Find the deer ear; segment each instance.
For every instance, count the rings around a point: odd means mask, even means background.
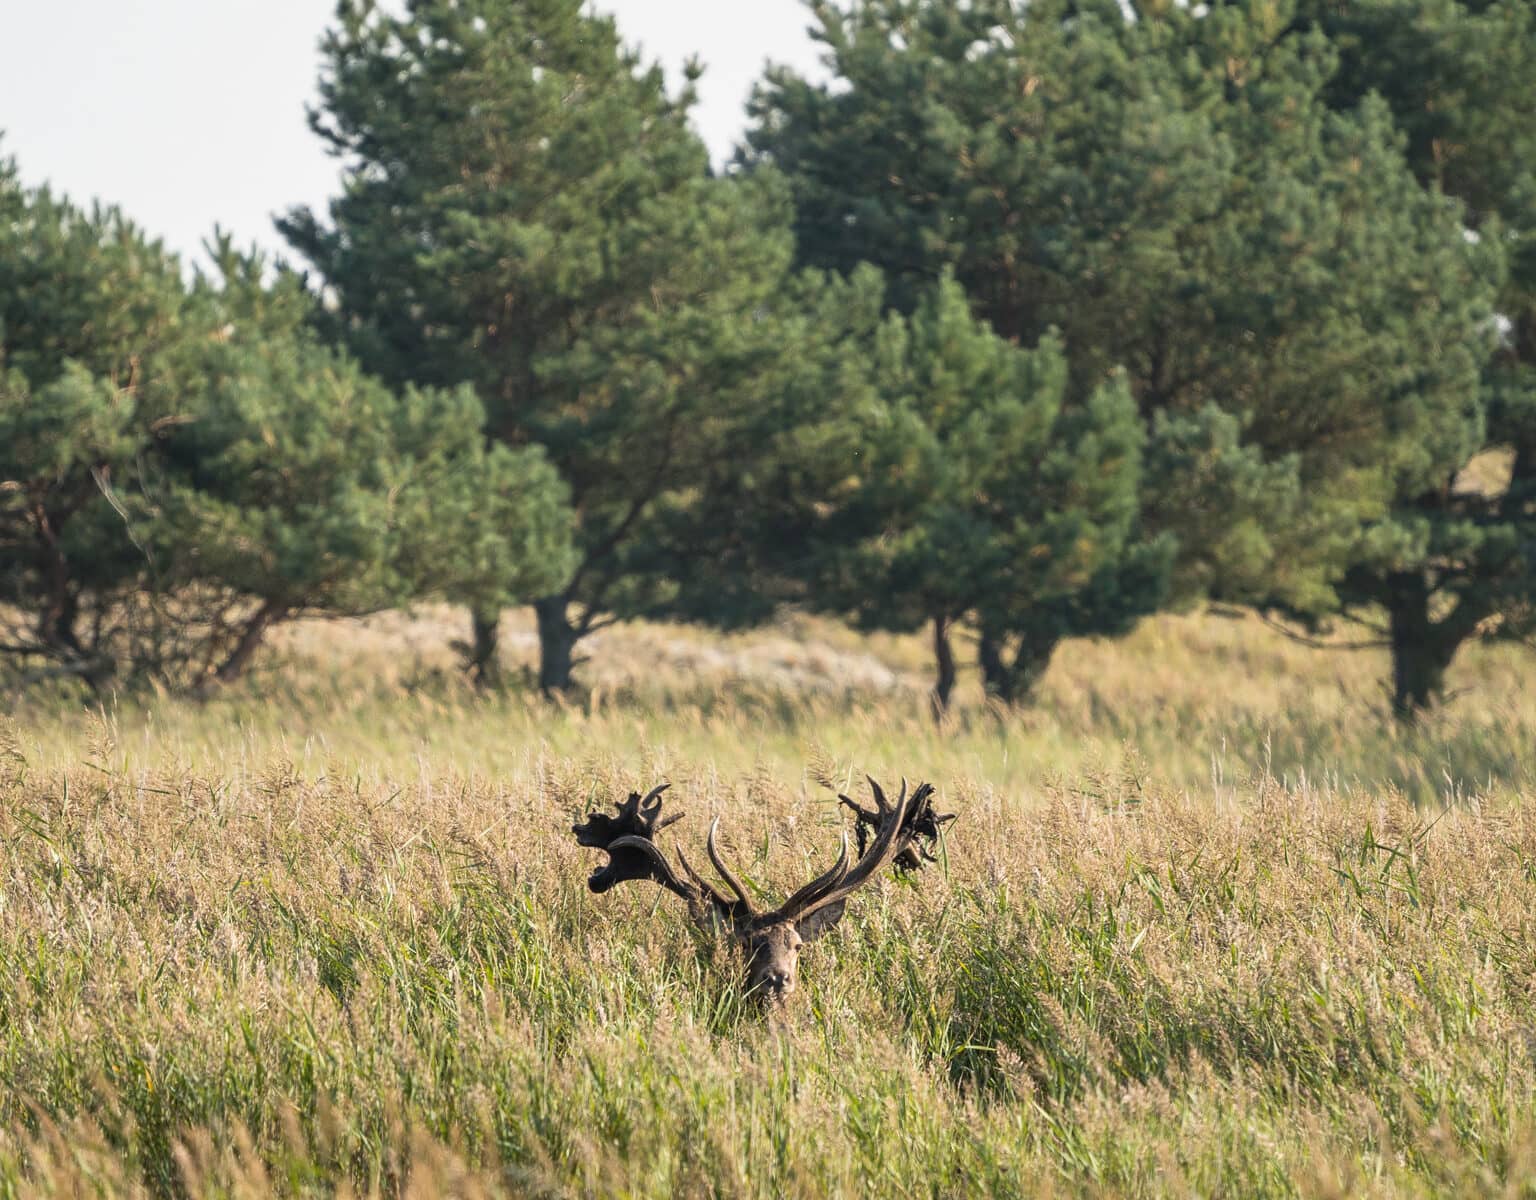
[[[813,912],[796,924],[796,930],[805,942],[813,941],[832,928],[840,919],[844,913],[846,901],[840,899]]]

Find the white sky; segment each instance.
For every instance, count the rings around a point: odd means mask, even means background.
[[[241,243],[283,249],[270,219],[296,203],[320,208],[337,189],[337,168],[304,122],[319,68],[318,42],[334,11],[333,0],[0,0],[0,157],[15,157],[26,185],[48,184],[77,202],[109,201],[185,257],[201,257],[200,244],[218,222]],[[626,42],[639,44],[647,61],[660,57],[676,83],[683,60],[696,52],[707,66],[695,119],[717,162],[725,159],[744,130],[744,102],[767,61],[789,64],[805,74],[818,74],[817,47],[805,33],[810,19],[799,0],[594,0],[596,7],[615,16]]]

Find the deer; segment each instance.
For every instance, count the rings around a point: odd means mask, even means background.
[[[922,782],[909,795],[905,779],[893,804],[876,782],[868,779],[876,807],[867,810],[842,794],[839,802],[854,811],[859,857],[851,864],[848,833],[842,833],[840,854],[830,869],[801,886],[772,910],[759,907],[721,855],[718,843],[719,817],[710,824],[705,853],[730,894],[705,879],[677,846],[677,871],[655,840],[660,832],[682,818],[683,813],[662,814],[662,795],[671,785],[663,781],[642,797],[637,791],[616,806],[616,815],[589,811],[587,821],[571,825],[579,845],[604,850],[609,858],[588,877],[588,889],[599,895],[626,881],[650,881],[684,900],[696,925],[732,937],[744,958],[747,993],[771,1005],[782,1004],[796,988],[800,949],[837,925],[853,892],[890,866],[906,874],[936,860],[931,848],[955,814],[933,811],[934,787]]]

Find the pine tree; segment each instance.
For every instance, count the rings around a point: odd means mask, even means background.
[[[893,306],[908,312],[945,269],[952,269],[978,313],[1003,337],[1026,346],[1059,329],[1078,403],[1121,371],[1148,432],[1143,489],[1143,528],[1179,538],[1174,595],[1283,607],[1306,618],[1337,612],[1347,569],[1391,538],[1361,541],[1395,502],[1443,477],[1478,438],[1477,371],[1486,357],[1498,253],[1464,239],[1459,211],[1413,179],[1387,106],[1369,98],[1349,108],[1328,104],[1337,55],[1324,36],[1295,29],[1288,5],[1164,7],[1127,21],[1116,4],[863,0],[847,9],[814,4],[837,80],[816,86],[780,70],[758,92],[750,162],[775,164],[792,180],[801,261],[846,272],[868,260],[888,273]]]
[[[188,352],[178,384],[197,417],[170,430],[161,449],[167,472],[159,528],[175,587],[200,589],[214,611],[212,625],[229,633],[210,641],[202,673],[221,683],[239,677],[273,624],[310,615],[360,615],[431,596],[489,604],[530,598],[552,585],[570,568],[570,516],[560,481],[537,448],[488,447],[482,435],[483,411],[471,389],[388,388],[318,340],[310,328],[311,299],[295,275],[269,269],[259,254],[241,255],[223,238],[212,247],[219,277],[200,286],[194,299],[221,331]]]
[[[145,552],[152,512],[139,467],[161,431],[184,415],[148,395],[187,332],[184,290],[176,258],[110,207],[83,212],[46,189],[24,190],[14,163],[0,159],[0,601],[6,612],[0,648],[17,660],[46,662],[45,672],[72,675],[97,688],[116,674],[124,644],[139,637],[145,615],[140,600],[152,579],[153,562]]]
[[[541,445],[566,482],[577,514],[578,560],[566,577],[535,603],[541,645],[540,684],[546,691],[568,687],[578,640],[619,616],[674,614],[697,606],[678,590],[691,565],[672,562],[685,546],[696,556],[723,529],[720,515],[698,509],[699,481],[743,448],[768,376],[787,352],[777,304],[792,256],[784,198],[771,179],[711,178],[703,145],[686,123],[693,90],[669,96],[658,68],[645,69],[621,46],[612,21],[586,14],[579,0],[544,0],[515,6],[494,0],[413,0],[397,18],[372,3],[346,3],[325,48],[328,65],[313,126],[346,165],[345,194],[330,205],[329,221],[298,211],[280,224],[287,238],[314,262],[339,301],[338,335],[392,384],[472,385],[486,408],[488,435],[506,445]],[[494,669],[493,605],[475,616],[480,668]]]
[[[479,432],[484,413],[470,389],[389,391],[310,332],[313,302],[295,277],[215,241],[219,277],[185,285],[178,262],[110,207],[85,213],[45,191],[27,192],[9,164],[0,169],[0,550],[0,595],[8,620],[3,649],[96,686],[146,676],[177,686],[232,680],[244,670],[273,624],[307,614],[354,614],[427,596],[503,603],[543,591],[570,568],[570,519],[560,482],[536,449],[488,448]],[[443,538],[436,524],[452,520],[456,536]]]
[[[1355,562],[1342,588],[1346,612],[1358,623],[1375,626],[1384,612],[1383,638],[1393,658],[1392,702],[1398,716],[1412,720],[1444,693],[1445,671],[1462,645],[1477,637],[1528,639],[1536,629],[1536,8],[1526,0],[1471,4],[1445,0],[1376,0],[1345,5],[1302,3],[1298,30],[1321,30],[1339,50],[1340,66],[1327,83],[1328,102],[1346,112],[1368,95],[1381,96],[1404,135],[1408,163],[1427,193],[1457,197],[1470,235],[1495,244],[1508,255],[1508,271],[1497,299],[1497,348],[1484,367],[1473,431],[1421,486],[1400,490],[1386,519],[1362,531],[1362,540],[1381,548]]]
[[[1143,430],[1124,380],[1110,380],[1079,406],[1068,402],[1068,363],[1058,340],[1047,335],[1033,350],[1010,344],[973,316],[965,292],[947,273],[907,319],[894,314],[880,327],[870,356],[877,398],[846,431],[860,458],[859,472],[821,529],[813,595],[823,607],[852,613],[863,627],[902,630],[930,625],[936,658],[935,710],[946,709],[957,677],[950,632],[962,621],[974,620],[980,630],[990,693],[1009,703],[1026,696],[1063,637],[1119,633],[1162,601],[1172,547],[1171,538],[1139,543],[1135,538]]]

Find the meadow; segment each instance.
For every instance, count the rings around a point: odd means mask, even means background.
[[[621,626],[594,640],[580,698],[554,705],[520,687],[481,697],[460,680],[448,641],[465,633],[448,611],[292,628],[253,677],[203,703],[153,696],[83,708],[64,697],[14,696],[0,735],[0,1196],[1329,1196],[1536,1195],[1536,706],[1528,651],[1474,647],[1453,670],[1453,702],[1411,731],[1386,718],[1380,654],[1299,647],[1250,618],[1159,616],[1126,640],[1065,645],[1029,711],[991,710],[970,677],[944,726],[927,716],[924,644],[803,619],[735,638],[664,626]],[[750,885],[775,898],[828,865],[841,827],[836,791],[861,796],[864,776],[933,780],[955,821],[937,867],[861,890],[838,928],[802,955],[799,992],[771,1019],[741,992],[739,963],[654,887],[633,884],[593,897],[584,882],[601,856],[574,844],[572,820],[666,778],[683,819],[665,835],[695,852],[715,814]],[[532,660],[528,627],[509,622],[510,654]]]

